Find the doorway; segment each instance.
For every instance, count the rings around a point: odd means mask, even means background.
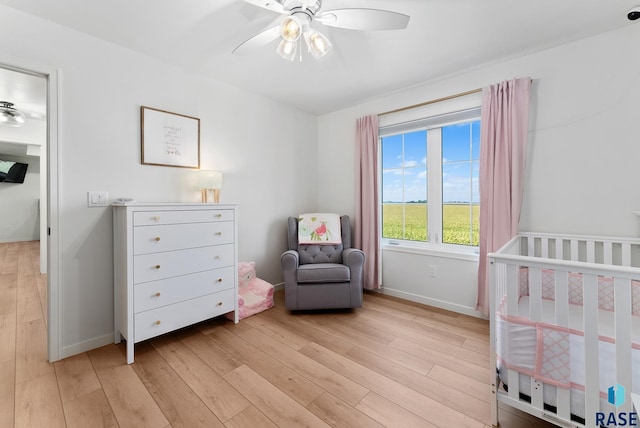
[[[2,127],[0,134],[0,154],[4,153],[9,160],[18,158],[17,162],[30,165],[32,170],[37,170],[39,174],[36,194],[31,194],[27,199],[27,219],[36,218],[34,226],[31,221],[19,222],[20,216],[14,217],[16,226],[22,229],[12,237],[5,236],[5,239],[19,240],[21,238],[37,237],[40,242],[40,261],[41,273],[47,273],[47,355],[50,362],[60,360],[59,299],[58,203],[57,163],[58,159],[58,94],[59,70],[18,59],[0,58],[0,93],[9,99],[0,100],[13,103],[12,107],[22,112],[24,119],[22,126],[10,127]],[[24,183],[14,184],[13,193],[28,192]]]
[[[0,188],[1,200],[11,208],[0,213],[0,222],[3,226],[0,232],[0,242],[40,241],[40,274],[46,274],[47,257],[46,244],[46,214],[47,196],[46,148],[47,132],[46,118],[47,114],[47,80],[45,76],[0,68],[0,101],[4,107],[19,114],[15,123],[2,114],[0,122],[0,159],[3,167],[0,172],[7,175],[0,177],[3,183]]]

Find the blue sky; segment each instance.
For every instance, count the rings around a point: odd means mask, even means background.
[[[399,202],[426,199],[427,178],[426,165],[427,152],[426,137],[427,133],[423,130],[404,134],[404,148],[402,134],[383,138],[382,152],[383,182],[383,201]],[[442,128],[443,184],[443,199],[444,203],[454,201],[479,202],[478,178],[479,142],[479,120],[471,123],[452,125]],[[403,193],[403,177],[404,179],[404,196]]]

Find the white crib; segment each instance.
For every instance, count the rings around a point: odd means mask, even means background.
[[[498,401],[502,402],[560,426],[594,428],[614,418],[618,421],[629,420],[634,410],[631,393],[640,394],[640,239],[629,239],[523,233],[510,241],[497,252],[488,255],[491,293],[491,361],[496,362],[496,372],[491,377],[492,392],[495,397],[492,407],[492,424],[498,425]]]

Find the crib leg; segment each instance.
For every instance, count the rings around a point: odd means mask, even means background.
[[[498,388],[500,385],[500,379],[498,376],[497,372],[489,374],[490,378],[489,380],[491,387],[491,396],[489,399],[491,403],[491,426],[498,427]],[[494,359],[490,361],[495,361]]]
[[[495,427],[499,426],[498,419],[498,406],[497,387],[498,383],[496,379],[492,377],[491,382],[491,399],[490,397],[491,403],[491,425]]]

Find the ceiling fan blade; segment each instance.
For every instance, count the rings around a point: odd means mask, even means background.
[[[323,13],[315,17],[315,19],[325,25],[335,27],[347,29],[367,31],[406,29],[411,16],[395,12],[377,9],[357,8],[344,8],[324,11]]]
[[[269,28],[255,35],[247,40],[243,42],[234,49],[231,53],[243,53],[263,46],[278,38],[280,35],[279,29],[280,27],[278,24],[277,26]]]
[[[243,0],[247,3],[263,8],[276,12],[276,13],[285,14],[290,13],[284,7],[281,3],[276,0]]]

